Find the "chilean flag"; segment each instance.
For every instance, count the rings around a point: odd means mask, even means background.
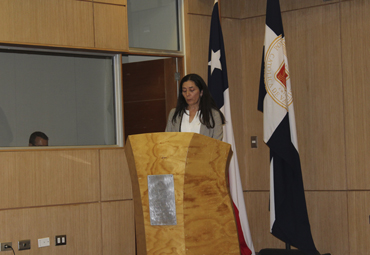
[[[293,102],[289,69],[286,51],[284,33],[282,23],[279,0],[267,0],[266,24],[265,31],[265,38],[262,62],[259,94],[258,109],[264,113],[264,142],[270,147],[270,230],[273,235],[286,243],[295,247],[308,255],[315,255],[319,254],[314,244],[312,236],[307,212],[297,139]]]
[[[226,62],[223,39],[219,16],[218,5],[218,1],[216,0],[214,6],[212,14],[210,34],[209,53],[208,82],[208,86],[212,96],[218,106],[225,116],[226,122],[223,128],[223,141],[230,144],[233,152],[233,156],[230,163],[229,172],[229,182],[231,195],[233,202],[238,231],[241,254],[248,255],[255,254],[250,232],[244,200],[242,187],[240,177],[234,138],[230,109],[228,80],[227,75]]]

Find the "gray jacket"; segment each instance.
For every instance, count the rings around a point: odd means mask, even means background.
[[[208,129],[205,125],[201,124],[200,133],[200,134],[213,138],[217,139],[222,141],[223,135],[223,131],[222,120],[220,115],[216,110],[212,109],[212,113],[215,123],[215,124],[214,128],[212,128]],[[173,108],[170,112],[168,117],[167,124],[165,131],[168,132],[180,132],[180,127],[182,116],[178,116],[176,119],[175,123],[172,122],[172,119],[175,112],[175,108]]]

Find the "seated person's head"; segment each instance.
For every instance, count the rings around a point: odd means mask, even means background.
[[[43,132],[37,131],[33,133],[32,133],[29,139],[29,146],[48,146],[48,142],[49,138]]]

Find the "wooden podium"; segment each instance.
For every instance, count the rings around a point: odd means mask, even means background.
[[[125,147],[125,152],[131,176],[134,200],[136,236],[136,247],[138,255],[155,255],[170,254],[189,255],[240,254],[236,224],[227,182],[228,167],[232,153],[229,144],[201,135],[193,133],[182,133],[171,132],[167,133],[154,133],[129,136]],[[167,206],[167,202],[154,205],[149,200],[154,196],[161,197],[160,193],[156,187],[152,192],[152,177],[162,177],[167,176],[173,178],[175,214],[170,217],[174,217],[175,223],[159,225],[153,225],[153,213],[153,208],[160,209]],[[164,197],[171,197],[165,192]]]

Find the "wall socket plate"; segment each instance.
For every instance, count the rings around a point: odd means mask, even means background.
[[[18,250],[26,250],[31,248],[30,241],[31,240],[22,240],[18,242]]]
[[[3,246],[7,245],[12,246],[12,242],[5,242],[1,243],[0,247],[0,251],[8,251],[13,249],[10,248],[6,248]]]
[[[57,235],[59,236],[55,236],[55,245],[58,246],[62,245],[66,245],[66,235]]]
[[[48,237],[44,238],[42,238],[38,239],[38,246],[39,248],[44,247],[50,246],[50,238]]]

